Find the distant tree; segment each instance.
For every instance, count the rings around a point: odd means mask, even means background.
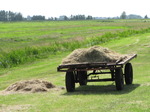
[[[86,19],[85,15],[71,15],[70,20],[85,20]]]
[[[89,20],[93,19],[93,17],[89,15],[88,15],[86,19]]]
[[[68,17],[66,16],[64,16],[64,20],[68,20]]]
[[[34,15],[32,18],[32,20],[45,20],[45,16],[38,15]]]
[[[12,12],[10,11],[8,12],[9,16],[9,21],[15,21],[15,14]]]
[[[1,12],[0,10],[0,21],[7,21],[7,18],[6,11],[2,10]]]
[[[10,12],[10,15],[9,16],[11,21],[22,21],[23,19],[22,14],[20,13],[16,13]]]
[[[147,15],[143,18],[148,19],[148,16]]]
[[[23,17],[21,13],[13,13],[15,12],[1,10],[0,13],[0,21],[19,21],[23,20]]]
[[[126,12],[124,10],[120,17],[120,19],[126,19],[127,17]]]
[[[56,17],[53,19],[56,21],[59,19]]]
[[[16,20],[18,21],[22,21],[23,19],[23,17],[21,13],[17,13],[15,16]]]
[[[54,19],[55,18],[52,17],[48,18],[48,20],[53,21]]]
[[[70,20],[73,20],[73,15],[71,15],[70,18]]]

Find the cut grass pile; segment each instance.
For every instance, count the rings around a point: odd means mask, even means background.
[[[7,88],[6,89],[6,90],[2,92],[4,95],[7,94],[22,93],[31,93],[42,92],[46,92],[53,88],[57,87],[50,82],[42,80],[27,80],[25,81],[20,81],[15,83],[11,85]]]

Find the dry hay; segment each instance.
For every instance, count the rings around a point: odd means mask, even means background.
[[[50,82],[41,80],[27,80],[25,81],[20,81],[15,83],[11,85],[2,92],[4,96],[4,94],[22,93],[30,93],[43,92],[47,92],[51,89],[54,88],[58,88]],[[63,89],[62,87],[61,89]]]
[[[21,112],[25,111],[24,112],[28,110],[28,109],[32,106],[27,104],[25,105],[6,105],[2,104],[1,106],[0,104],[0,112],[20,112],[23,111]]]
[[[77,49],[75,50],[62,61],[62,65],[71,64],[89,63],[94,63],[101,62],[112,63],[124,60],[124,59],[128,57],[125,55],[120,54],[113,51],[107,48],[102,47],[98,46],[92,46],[94,47],[87,48]]]

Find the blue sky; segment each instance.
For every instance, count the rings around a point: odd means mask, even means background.
[[[0,10],[9,10],[15,12],[21,12],[25,18],[28,15],[32,16],[33,15],[43,15],[47,17],[58,17],[61,15],[67,15],[67,16],[80,14],[91,15],[95,17],[111,17],[120,16],[123,11],[125,11],[127,15],[128,14],[135,14],[143,16],[148,15],[150,18],[150,11],[149,0],[4,0],[0,2]]]

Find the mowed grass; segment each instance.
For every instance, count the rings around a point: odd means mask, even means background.
[[[54,42],[60,42],[68,40],[73,40],[71,41],[77,40],[81,40],[90,37],[97,37],[102,35],[106,33],[107,32],[117,32],[121,31],[134,29],[136,30],[149,28],[150,24],[150,22],[144,22],[141,20],[135,21],[129,22],[131,21],[125,21],[115,20],[111,22],[99,21],[93,20],[95,21],[53,21],[33,22],[20,22],[4,23],[0,23],[0,53],[6,52],[6,53],[11,51],[13,50],[20,49],[31,46],[30,47],[34,46],[38,47],[45,46],[49,46]]]
[[[51,21],[43,22],[45,21],[41,22],[24,22],[4,23],[0,23],[0,43],[1,41],[0,47],[2,51],[9,52],[9,51],[15,49],[19,49],[16,47],[22,48],[30,46],[41,46],[50,45],[52,41],[53,42],[56,41],[60,41],[68,39],[82,38],[80,37],[84,38],[88,36],[93,36],[103,32],[105,31],[102,30],[106,30],[105,32],[113,29],[124,29],[127,27],[125,26],[120,26],[122,25],[116,26],[114,24],[110,24],[106,25],[105,23],[99,23],[95,21]]]
[[[86,86],[80,87],[77,83],[76,87],[76,91],[72,93],[67,93],[66,90],[52,91],[45,93],[20,94],[4,95],[0,95],[0,111],[11,111],[34,112],[91,112],[145,112],[149,112],[150,106],[150,99],[149,101],[150,93],[149,89],[150,85],[150,63],[150,32],[145,34],[135,35],[131,37],[128,37],[111,41],[100,45],[106,47],[107,47],[120,53],[128,54],[131,53],[137,53],[138,57],[132,61],[134,72],[134,80],[132,85],[125,85],[124,90],[120,91],[116,91],[115,86],[113,82],[98,82],[90,83]],[[34,79],[40,79],[47,80],[58,86],[65,86],[65,73],[61,72],[57,72],[57,67],[61,62],[62,58],[66,57],[70,52],[65,52],[57,55],[53,55],[49,56],[49,58],[36,61],[34,63],[30,63],[7,69],[0,69],[0,90],[4,90],[8,86],[16,81]]]
[[[150,27],[149,29],[150,22],[148,21],[146,22],[142,20],[115,20],[111,21],[99,20],[94,20],[92,21],[57,21],[23,22],[8,22],[0,23],[0,67],[7,68],[13,67],[16,66],[30,62],[34,62],[35,60],[40,59],[46,58],[50,55],[59,53],[68,52],[81,47],[88,47],[102,43],[109,42],[110,40],[128,37],[128,36],[146,33],[150,33]]]
[[[96,21],[45,21],[41,22],[20,22],[0,23],[0,67],[2,67],[6,68],[33,61],[38,58],[42,58],[55,53],[56,52],[75,49],[80,47],[81,43],[79,44],[75,44],[82,41],[89,37],[93,37],[101,35],[104,33],[109,31],[114,32],[119,30],[120,31],[124,30],[129,28],[126,26],[122,26],[122,24],[115,25],[116,23],[115,21],[113,24],[100,22]]]

